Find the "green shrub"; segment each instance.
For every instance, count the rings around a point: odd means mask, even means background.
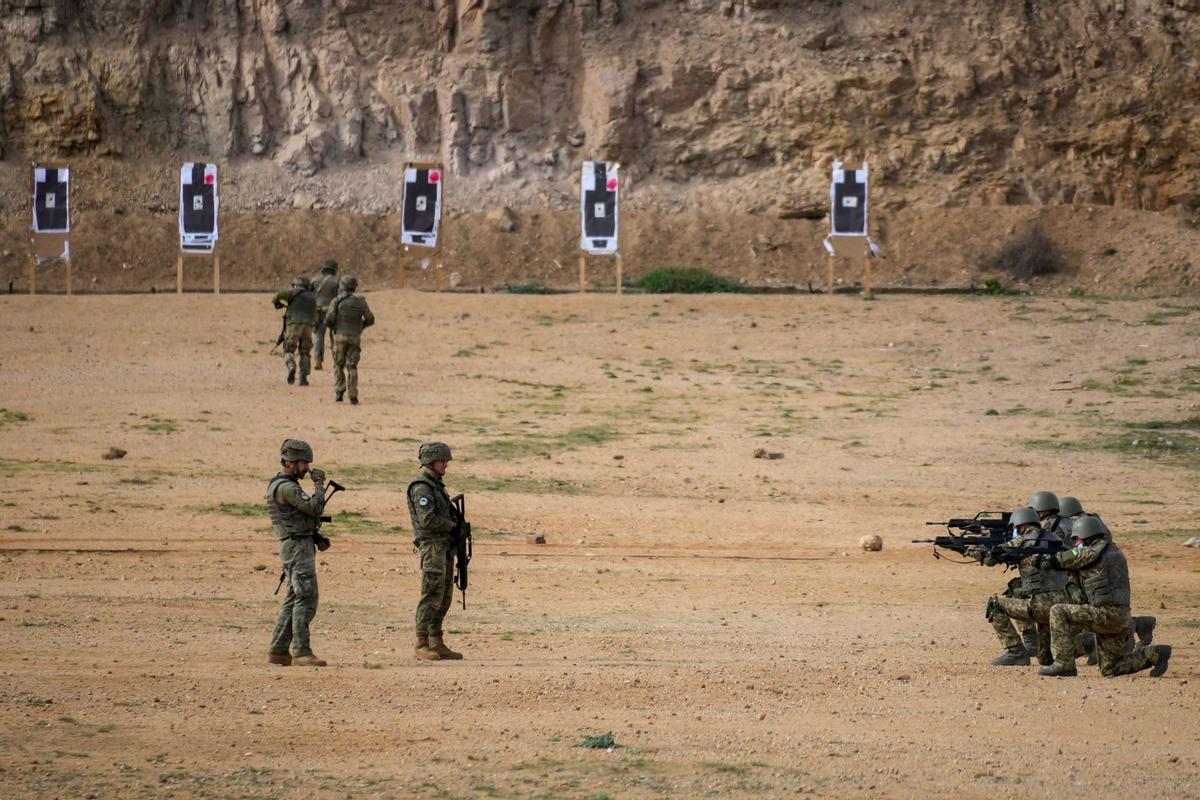
[[[738,281],[721,276],[701,268],[689,267],[667,267],[654,270],[641,277],[635,284],[646,292],[654,294],[671,293],[691,294],[702,293],[736,293],[746,291],[747,287]]]
[[[982,267],[989,270],[1003,270],[1017,279],[1024,279],[1063,272],[1066,268],[1066,264],[1055,246],[1037,224],[1031,224],[1020,229],[994,252],[984,257],[981,263]]]
[[[532,281],[518,284],[511,284],[506,287],[506,291],[511,294],[545,295],[558,294],[561,292],[536,281]]]

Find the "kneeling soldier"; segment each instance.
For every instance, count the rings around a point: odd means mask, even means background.
[[[454,585],[453,576],[453,537],[459,526],[458,515],[445,488],[443,479],[452,456],[449,446],[441,442],[428,442],[420,446],[418,456],[423,469],[408,486],[406,494],[414,535],[414,543],[420,555],[421,595],[416,611],[416,658],[424,660],[462,659],[463,655],[448,648],[443,641],[443,621],[452,602]]]
[[[1076,639],[1085,629],[1095,632],[1101,674],[1106,677],[1132,673],[1152,667],[1151,675],[1157,677],[1165,673],[1172,648],[1167,645],[1138,646],[1128,651],[1126,640],[1132,623],[1130,614],[1131,590],[1127,561],[1119,548],[1106,534],[1104,524],[1097,517],[1085,517],[1073,523],[1072,535],[1075,545],[1072,549],[1038,559],[1042,571],[1065,570],[1074,573],[1086,597],[1086,604],[1071,603],[1054,605],[1050,613],[1054,664],[1040,669],[1040,674],[1047,676],[1073,676],[1077,674],[1075,663]]]
[[[315,657],[310,645],[309,626],[317,611],[318,597],[314,536],[318,531],[325,503],[325,474],[321,469],[310,468],[314,453],[308,444],[300,440],[286,439],[281,447],[281,471],[268,485],[266,503],[274,531],[279,541],[279,550],[288,589],[279,613],[268,656],[269,663],[285,666],[325,666],[326,662]],[[300,487],[299,480],[311,472],[315,491],[310,496]]]

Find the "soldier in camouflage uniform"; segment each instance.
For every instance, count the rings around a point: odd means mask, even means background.
[[[1011,597],[1006,595],[991,597],[987,607],[987,616],[1006,651],[991,662],[995,666],[1026,666],[1030,664],[1030,655],[1013,625],[1013,619],[1035,623],[1038,642],[1036,654],[1040,663],[1046,666],[1052,662],[1049,616],[1051,607],[1056,604],[1067,602],[1066,588],[1067,578],[1063,573],[1046,574],[1040,571],[1034,557],[1026,557],[1019,562],[1020,584]],[[1021,508],[1012,513],[1010,521],[1018,534],[1015,538],[999,546],[999,550],[1019,548],[1045,548],[1051,541],[1058,543],[1058,535],[1040,528],[1037,513],[1031,508]],[[972,547],[966,553],[989,567],[997,563],[990,548]]]
[[[311,283],[307,277],[299,276],[293,282],[291,290],[282,290],[274,295],[273,302],[276,308],[281,308],[287,304],[285,336],[283,348],[284,359],[288,368],[287,383],[293,384],[296,374],[296,352],[300,352],[300,376],[299,385],[304,386],[308,385],[313,328],[317,318],[317,300],[311,289]]]
[[[1084,517],[1073,525],[1073,548],[1056,554],[1039,556],[1039,566],[1042,571],[1066,570],[1076,574],[1086,602],[1057,604],[1051,608],[1050,617],[1054,663],[1041,669],[1040,675],[1060,677],[1076,675],[1075,657],[1078,635],[1087,629],[1095,633],[1101,674],[1106,677],[1132,673],[1151,668],[1151,675],[1157,677],[1165,673],[1172,649],[1169,645],[1140,646],[1128,651],[1125,641],[1132,623],[1130,614],[1131,592],[1127,561],[1117,545],[1105,536],[1103,523],[1096,517]]]
[[[317,611],[318,595],[314,537],[319,536],[318,530],[325,503],[325,473],[321,470],[309,467],[314,457],[311,447],[302,440],[286,439],[281,447],[280,457],[282,470],[268,485],[266,503],[274,531],[279,541],[279,549],[288,589],[278,616],[268,655],[268,662],[284,666],[325,666],[326,662],[315,657],[310,645],[309,626]],[[313,494],[309,495],[300,487],[299,480],[307,473],[311,474],[314,486]]]
[[[342,292],[331,304],[328,311],[327,322],[333,333],[333,356],[335,368],[335,400],[341,403],[348,388],[351,405],[358,405],[358,365],[361,354],[361,338],[363,330],[376,322],[365,298],[354,294],[358,286],[357,278],[348,275],[342,278],[340,284]]]
[[[1068,531],[1072,530],[1074,524],[1086,516],[1094,517],[1099,521],[1107,541],[1112,541],[1111,531],[1098,515],[1086,513],[1078,499],[1071,496],[1062,496],[1060,500],[1060,512]],[[1134,636],[1136,635],[1136,645],[1147,646],[1152,644],[1156,622],[1156,616],[1133,616],[1133,623],[1127,646],[1132,650],[1135,645]],[[1090,633],[1085,633],[1082,638],[1082,644],[1089,657],[1088,665],[1096,665],[1098,657],[1095,648],[1094,636]]]
[[[314,329],[314,370],[322,370],[325,347],[326,316],[331,302],[337,297],[339,288],[339,281],[337,277],[338,263],[333,260],[326,260],[322,266],[320,274],[312,278],[312,287],[317,300],[317,317]]]
[[[423,660],[458,660],[463,655],[448,648],[443,641],[443,621],[452,602],[453,592],[453,539],[460,521],[443,483],[443,478],[452,457],[450,448],[442,442],[428,442],[420,446],[418,456],[423,469],[408,486],[406,493],[414,535],[414,543],[420,555],[421,579],[421,595],[416,611],[416,658]]]
[[[1031,497],[1029,505],[1038,515],[1042,529],[1057,534],[1064,544],[1070,544],[1071,540],[1070,524],[1060,513],[1060,502],[1057,496],[1052,492],[1043,490],[1035,492]]]

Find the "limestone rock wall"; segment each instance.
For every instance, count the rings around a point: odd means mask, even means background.
[[[1200,210],[1200,0],[898,0],[187,0],[0,0],[0,155],[12,165],[32,158],[81,157],[127,162],[137,169],[194,158],[263,163],[285,179],[320,182],[350,168],[438,157],[458,179],[462,205],[566,206],[582,158],[620,159],[639,190],[630,200],[654,209],[802,213],[823,201],[829,160],[868,158],[890,206],[1103,204],[1136,209]],[[367,180],[341,187],[339,204],[351,210],[366,203]],[[257,187],[245,186],[233,202],[251,205]],[[288,201],[261,188],[267,205]]]

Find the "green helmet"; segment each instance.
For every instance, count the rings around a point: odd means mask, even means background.
[[[297,276],[292,283],[292,287],[299,287],[306,290],[311,290],[311,281],[308,277],[302,276]]]
[[[451,451],[448,445],[442,442],[428,442],[420,445],[418,457],[422,466],[426,466],[437,461],[448,461],[452,459]]]
[[[1064,496],[1059,499],[1059,512],[1062,516],[1069,517],[1073,517],[1084,512],[1083,506],[1077,498],[1070,496]]]
[[[336,274],[338,267],[338,263],[334,260],[330,259],[323,262],[321,269],[322,272],[332,274]]]
[[[1043,490],[1033,493],[1030,500],[1030,507],[1037,512],[1049,511],[1058,512],[1060,508],[1059,500],[1053,492]]]
[[[1075,522],[1072,528],[1072,536],[1083,541],[1087,541],[1098,536],[1105,536],[1105,527],[1099,518],[1094,516],[1084,516],[1083,518]]]
[[[313,451],[310,445],[303,440],[289,439],[284,440],[281,446],[280,455],[281,459],[287,461],[302,461],[311,462],[314,460]]]
[[[357,278],[351,275],[346,275],[339,279],[339,286],[343,291],[352,292],[356,291],[358,287],[358,282]]]
[[[1011,515],[1009,521],[1012,526],[1016,528],[1023,524],[1039,524],[1039,518],[1037,513],[1032,507],[1024,507],[1014,511]]]

